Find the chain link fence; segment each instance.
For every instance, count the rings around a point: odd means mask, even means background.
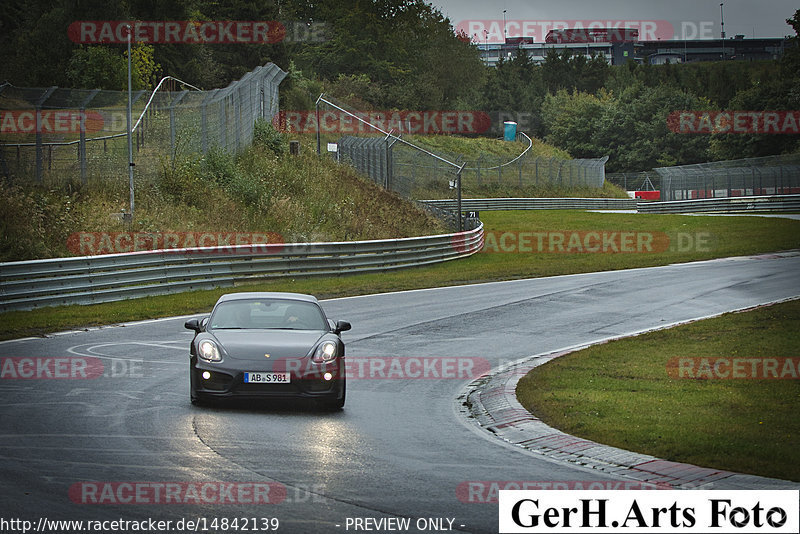
[[[639,172],[606,173],[606,181],[618,186],[627,191],[656,191],[660,190],[661,182],[661,176],[657,173],[653,171],[642,171]]]
[[[391,140],[377,137],[366,137],[344,136],[337,142],[337,154],[339,161],[351,164],[358,170],[368,176],[377,184],[388,190],[394,190],[392,178],[393,165],[392,156]]]
[[[659,168],[654,169],[661,178],[661,199],[666,201],[711,198],[790,194],[800,194],[800,153],[791,155],[773,156]]]
[[[127,179],[128,167],[127,131],[127,92],[56,88],[20,88],[5,84],[0,87],[0,173],[11,180],[32,181],[46,185],[62,184],[71,181],[106,180],[119,177]],[[133,143],[136,178],[157,176],[162,162],[182,153],[206,152],[214,147],[229,151],[236,151],[252,143],[254,125],[257,119],[271,120],[278,111],[278,86],[287,74],[272,63],[257,68],[225,88],[206,91],[181,89],[182,84],[176,80],[163,81],[155,91],[132,92]]]
[[[605,181],[605,164],[608,158],[586,159],[564,159],[533,156],[530,151],[530,140],[523,134],[518,134],[518,139],[527,143],[529,149],[521,149],[521,154],[511,159],[497,156],[480,155],[475,159],[466,159],[462,154],[453,154],[438,150],[434,153],[402,139],[403,132],[416,131],[409,118],[416,115],[419,121],[425,124],[422,129],[436,129],[446,123],[448,117],[454,122],[475,119],[469,112],[348,112],[345,105],[327,96],[320,98],[316,119],[310,111],[305,118],[319,125],[320,150],[329,152],[341,162],[346,162],[367,175],[376,183],[405,197],[414,199],[455,198],[456,176],[460,173],[462,190],[476,194],[491,193],[492,189],[527,188],[574,188],[579,187],[602,188]],[[445,117],[443,124],[434,122],[440,117]],[[392,119],[393,114],[402,119]]]
[[[340,161],[349,163],[372,178],[377,183],[408,198],[422,199],[448,197],[448,192],[455,188],[453,166],[409,147],[381,137],[358,137],[346,136],[338,139],[337,156]],[[605,164],[608,158],[569,160],[532,156],[527,153],[511,161],[506,158],[482,156],[475,160],[465,161],[461,155],[443,154],[445,158],[464,166],[461,175],[462,188],[466,191],[478,193],[505,188],[524,188],[547,187],[570,188],[581,187],[602,188],[605,180]]]
[[[450,155],[465,165],[462,172],[462,188],[466,191],[478,194],[489,193],[493,190],[537,188],[576,188],[581,187],[602,188],[605,180],[605,164],[608,158],[567,160],[557,158],[537,157],[527,153],[510,161],[506,158],[482,155],[476,159],[463,161],[463,157]],[[438,198],[451,185],[444,179],[447,169],[439,162],[428,158],[423,154],[409,153],[400,147],[393,157],[393,172],[392,179],[395,190],[406,193],[415,198]]]

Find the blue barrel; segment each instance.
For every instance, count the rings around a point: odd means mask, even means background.
[[[504,123],[504,141],[516,141],[517,124],[516,122],[506,121]]]

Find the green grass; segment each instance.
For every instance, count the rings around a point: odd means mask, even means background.
[[[257,123],[254,145],[235,155],[211,148],[205,155],[196,153],[187,131],[178,136],[174,154],[165,154],[157,136],[148,137],[148,144],[136,155],[135,194],[135,221],[129,226],[113,216],[129,209],[128,175],[122,172],[123,154],[119,146],[124,140],[113,140],[107,153],[100,144],[91,144],[91,173],[86,183],[81,182],[78,167],[58,159],[56,167],[49,170],[42,185],[29,185],[22,179],[0,180],[0,198],[4,198],[4,208],[0,213],[0,262],[70,256],[79,253],[68,248],[69,237],[87,233],[135,232],[156,233],[210,232],[215,233],[267,233],[280,235],[284,242],[363,240],[414,236],[444,232],[444,225],[397,194],[387,192],[349,166],[337,164],[331,157],[316,157],[316,135],[291,135],[302,143],[300,157],[288,156],[288,135],[273,130],[269,124]],[[458,154],[470,160],[485,157],[513,160],[526,146],[492,139],[442,136],[415,136],[412,141],[425,145],[432,151]],[[608,183],[603,189],[556,187],[545,184],[520,188],[509,170],[509,177],[501,185],[486,177],[484,187],[464,189],[464,196],[626,196],[624,191]],[[444,168],[432,171],[432,178],[419,175],[413,188],[424,198],[448,198],[454,196],[448,185],[449,176]],[[536,139],[533,153],[562,160],[568,155]],[[410,152],[397,150],[397,160]]]
[[[413,135],[403,137],[411,142],[436,153],[456,156],[461,155],[464,159],[475,160],[482,157],[487,158],[498,158],[502,160],[510,160],[516,157],[526,149],[528,144],[522,141],[508,142],[485,137],[472,138],[450,135],[424,136]],[[533,157],[542,157],[562,159],[570,159],[569,153],[546,143],[538,139],[532,138],[532,146],[529,154]]]
[[[667,250],[651,253],[576,253],[486,252],[436,265],[383,273],[267,281],[239,286],[235,290],[293,291],[314,294],[321,298],[493,281],[653,266],[698,260],[800,248],[800,221],[772,218],[744,217],[703,217],[668,215],[593,213],[555,210],[541,211],[483,212],[481,216],[487,231],[499,236],[506,232],[551,232],[592,231],[658,233],[669,235],[707,235],[708,250]],[[45,308],[38,310],[0,314],[0,324],[4,325],[0,337],[5,339],[86,326],[186,314],[207,312],[219,296],[231,289],[219,289],[145,298],[95,305]]]
[[[178,232],[269,233],[278,234],[284,242],[339,241],[410,237],[444,232],[447,228],[439,220],[400,197],[379,187],[349,166],[340,165],[328,158],[319,158],[307,150],[297,157],[286,154],[278,155],[265,147],[255,146],[235,156],[213,150],[202,157],[189,157],[165,162],[157,178],[137,179],[135,188],[136,216],[132,227],[128,227],[111,215],[128,209],[129,195],[127,183],[119,180],[95,181],[58,188],[12,185],[0,179],[0,197],[5,201],[0,215],[0,262],[76,255],[68,247],[69,236],[85,232],[134,232],[163,233]]]
[[[674,461],[771,477],[800,481],[800,417],[800,380],[702,379],[677,378],[668,374],[668,362],[674,358],[700,357],[755,358],[798,357],[797,348],[800,344],[800,301],[792,301],[742,313],[735,313],[678,327],[599,345],[561,357],[533,370],[518,383],[517,394],[522,404],[545,422],[576,436]]]

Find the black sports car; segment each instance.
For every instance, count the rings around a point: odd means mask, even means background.
[[[328,319],[314,296],[291,293],[234,293],[221,296],[208,317],[186,321],[185,327],[195,331],[190,350],[190,375],[191,401],[195,404],[209,399],[298,397],[316,399],[332,409],[339,409],[344,406],[346,390],[344,358],[346,350],[339,334],[352,326],[346,321],[334,322]]]

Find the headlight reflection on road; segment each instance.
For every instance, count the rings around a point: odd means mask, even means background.
[[[360,441],[358,431],[349,427],[337,418],[333,419],[319,418],[309,424],[306,430],[306,437],[305,442],[311,444],[312,453],[318,466],[316,473],[323,478],[330,473],[338,473],[338,465],[344,462],[349,462],[353,451],[363,447],[363,444],[356,444]]]

